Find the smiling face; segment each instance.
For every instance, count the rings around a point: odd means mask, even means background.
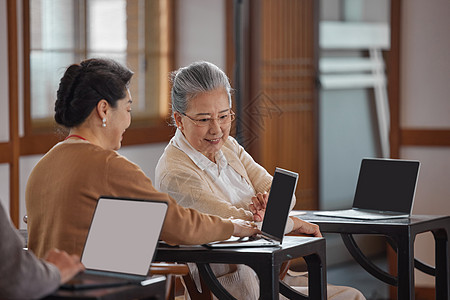
[[[217,118],[225,114],[230,113],[229,101],[227,92],[223,88],[207,92],[201,93],[194,98],[190,100],[185,115],[175,112],[174,116],[177,124],[192,147],[203,154],[212,161],[215,162],[215,155],[221,148],[228,138],[231,126],[231,123],[223,124],[218,123]],[[217,119],[210,122],[207,126],[201,127],[197,126],[192,120],[210,119],[209,118]]]
[[[116,103],[116,107],[110,110],[110,114],[107,118],[110,122],[107,121],[107,125],[105,129],[107,129],[108,140],[109,144],[109,149],[118,150],[121,146],[121,144],[125,130],[130,126],[131,122],[131,106],[132,102],[130,93],[127,89],[126,96],[122,99],[118,100]]]

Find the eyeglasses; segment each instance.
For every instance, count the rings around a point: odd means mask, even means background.
[[[184,113],[181,113],[185,116],[191,120],[196,126],[201,127],[210,126],[208,125],[212,124],[216,119],[219,125],[221,125],[228,124],[235,120],[235,114],[234,112],[230,110],[230,112],[222,114],[217,118],[210,118],[194,119]]]

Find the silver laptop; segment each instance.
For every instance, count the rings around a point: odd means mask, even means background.
[[[261,229],[262,233],[254,237],[246,238],[241,238],[233,237],[224,241],[213,242],[205,245],[205,246],[213,248],[242,247],[254,247],[275,246],[279,246],[282,242],[287,221],[289,215],[292,198],[295,192],[299,174],[289,171],[277,167],[274,174],[264,218]]]
[[[61,287],[68,289],[81,289],[123,285],[131,283],[145,285],[159,281],[164,280],[164,276],[148,276],[149,271],[156,249],[168,206],[167,202],[109,197],[100,197],[95,210],[82,254],[81,261],[87,269]]]
[[[355,193],[352,209],[332,211],[319,211],[314,213],[318,215],[325,216],[348,218],[372,220],[383,219],[402,218],[409,217],[412,211],[413,203],[420,165],[420,161],[415,161],[395,159],[385,159],[365,158],[362,161]]]

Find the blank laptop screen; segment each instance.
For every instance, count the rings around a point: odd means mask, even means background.
[[[271,187],[265,215],[261,231],[281,241],[283,239],[286,222],[288,217],[293,194],[294,194],[297,182],[298,175],[299,174],[277,168],[274,175]]]
[[[167,209],[167,203],[157,201],[129,200],[113,199],[105,197],[99,199],[91,225],[83,252],[81,261],[88,270],[106,271],[146,276],[149,270],[159,238],[160,233]]]
[[[363,209],[398,212],[408,214],[411,212],[412,204],[414,197],[419,167],[419,161],[370,159],[363,159],[356,189],[353,207]]]

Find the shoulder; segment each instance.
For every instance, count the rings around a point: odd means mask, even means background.
[[[164,152],[160,158],[157,165],[157,169],[160,168],[164,169],[181,168],[191,168],[195,166],[194,162],[190,159],[188,155],[170,143],[165,149]]]
[[[58,164],[68,160],[70,157],[71,164],[76,166],[76,168],[82,170],[86,168],[90,170],[94,169],[97,170],[101,170],[113,168],[118,168],[120,169],[128,167],[133,168],[140,168],[114,150],[107,150],[95,145],[87,143],[59,143],[52,148],[40,161],[50,160],[52,165]]]
[[[190,157],[181,150],[171,144],[169,144],[165,149],[157,164],[155,171],[155,185],[159,190],[162,181],[183,178],[192,178],[196,176],[199,176],[200,170],[194,162],[190,158]]]

